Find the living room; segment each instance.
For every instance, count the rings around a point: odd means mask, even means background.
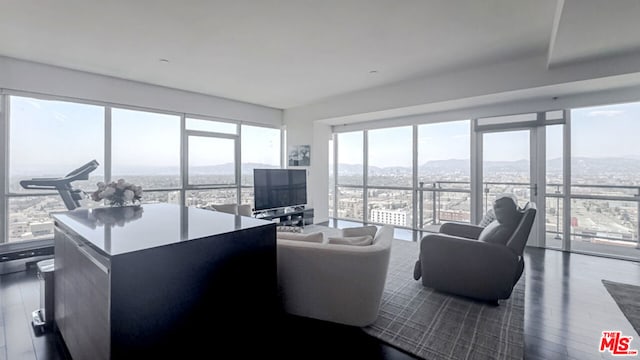
[[[451,221],[479,225],[500,194],[514,194],[521,209],[529,202],[537,204],[536,221],[526,244],[522,299],[521,350],[526,358],[600,358],[599,343],[603,331],[620,331],[636,340],[639,335],[601,280],[640,285],[638,236],[640,197],[640,154],[636,147],[640,95],[639,6],[635,1],[523,0],[516,1],[458,2],[333,1],[318,3],[290,1],[268,2],[244,1],[183,4],[151,1],[98,3],[8,1],[0,14],[0,106],[3,162],[0,227],[2,263],[0,356],[59,357],[54,339],[32,335],[27,318],[39,302],[36,274],[24,271],[25,264],[53,254],[32,249],[52,248],[54,225],[48,213],[66,210],[57,193],[24,190],[18,183],[27,178],[60,176],[95,158],[100,165],[88,181],[80,182],[82,191],[94,192],[98,181],[107,182],[123,178],[143,188],[142,204],[166,203],[197,207],[233,203],[254,205],[253,168],[286,168],[306,171],[306,208],[314,211],[311,229],[392,225],[397,241],[415,244],[410,263],[419,259],[419,242]],[[363,347],[371,358],[429,357],[348,327],[290,318],[288,325],[331,340],[344,336],[338,343],[353,351]],[[314,353],[311,340],[293,333],[303,352]],[[83,199],[83,207],[96,208],[102,203]],[[335,347],[327,346],[326,354],[346,355]],[[421,286],[410,269],[407,281]],[[502,300],[496,311],[507,307],[511,300]]]

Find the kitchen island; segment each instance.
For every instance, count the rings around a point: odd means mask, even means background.
[[[253,355],[262,353],[267,343],[246,347],[247,335],[270,330],[277,314],[276,239],[275,224],[263,220],[171,204],[151,204],[130,207],[91,209],[80,209],[52,215],[55,222],[55,301],[54,312],[56,325],[74,359],[110,359],[164,357],[177,351],[187,357],[199,355],[208,348],[232,349],[239,354]]]

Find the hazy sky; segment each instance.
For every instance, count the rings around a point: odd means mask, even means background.
[[[55,173],[66,172],[93,159],[104,162],[104,109],[99,106],[31,99],[11,96],[10,148],[10,161],[12,173],[27,172],[37,169],[51,170]],[[179,168],[179,120],[178,116],[119,109],[112,109],[112,156],[115,174],[119,168],[146,167],[166,167]],[[640,102],[578,109],[572,111],[572,156],[591,157],[640,157],[638,142],[640,131]],[[469,159],[469,120],[444,123],[419,125],[418,130],[418,163],[422,164],[430,160]],[[369,131],[369,164],[373,166],[411,166],[412,146],[411,126]],[[280,135],[278,130],[243,125],[242,144],[243,162],[279,164]],[[507,161],[529,159],[529,134],[525,131],[485,134],[485,159]],[[233,161],[231,142],[198,138],[193,138],[189,160],[197,165],[213,165]],[[362,164],[362,132],[339,134],[339,163]],[[561,126],[547,127],[547,159],[561,157],[562,143]],[[197,126],[208,125],[199,121]],[[104,171],[100,167],[95,174]]]
[[[420,164],[432,160],[455,159],[469,159],[470,150],[469,127],[469,121],[456,121],[447,123],[420,125],[418,129],[418,159]],[[369,130],[369,164],[373,166],[412,166],[412,130],[410,126],[396,128]],[[356,164],[361,164],[363,155],[362,150],[362,132],[353,132],[338,134],[339,154],[339,163]]]
[[[11,96],[10,148],[10,164],[12,173],[34,173],[33,169],[44,169],[43,173],[62,175],[93,159],[104,165],[104,108],[99,106],[24,98]],[[179,169],[180,159],[180,122],[178,116],[121,109],[112,109],[112,161],[114,174],[123,169],[150,167],[170,167]],[[243,138],[242,147],[243,161],[278,165],[280,160],[280,130],[249,126],[242,126]],[[189,159],[197,166],[234,162],[231,142],[196,137],[191,140],[192,146]],[[202,122],[194,122],[194,129],[202,129]],[[103,173],[103,168],[99,167],[94,174]]]
[[[635,103],[578,109],[572,111],[572,156],[585,157],[619,157],[640,156],[640,102]]]
[[[577,157],[640,157],[640,102],[631,104],[613,105],[576,109],[571,111],[572,123],[572,156]],[[469,120],[444,123],[419,125],[418,130],[418,163],[422,164],[428,161],[454,159],[469,159],[470,147],[469,133],[470,135]],[[402,127],[369,131],[369,164],[376,166],[411,166],[411,127]],[[527,130],[484,134],[484,159],[492,161],[505,161],[528,160],[530,156],[530,136]],[[358,164],[362,163],[362,132],[339,134],[339,163]],[[556,125],[546,127],[547,145],[547,159],[562,158],[562,126]]]

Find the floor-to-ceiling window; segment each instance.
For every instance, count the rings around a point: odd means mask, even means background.
[[[53,233],[53,223],[49,216],[50,211],[67,210],[57,192],[49,191],[25,190],[20,185],[20,181],[25,179],[62,176],[74,169],[94,159],[103,164],[104,158],[104,125],[105,109],[99,106],[59,101],[45,100],[25,97],[11,96],[8,102],[9,114],[8,135],[8,185],[6,210],[7,241],[13,241],[49,238]],[[88,181],[78,181],[74,186],[86,191],[94,191],[96,182],[104,180],[104,171],[100,168],[92,173]]]
[[[537,202],[539,216],[532,232],[533,245],[638,259],[640,255],[638,239],[640,204],[640,151],[635,139],[640,131],[640,102],[569,110],[556,110],[474,119],[473,130],[469,121],[434,123],[336,133],[333,158],[338,163],[330,168],[336,169],[335,204],[332,217],[374,223],[388,223],[431,231],[444,221],[468,221],[481,218],[498,194],[513,193],[518,197],[520,207],[531,201]],[[476,170],[470,164],[473,158]],[[481,180],[472,184],[474,178]]]
[[[367,197],[366,222],[388,224],[404,227],[413,227],[413,126],[399,127],[371,130],[366,133],[368,138],[367,145]]]
[[[186,181],[188,190],[185,194],[185,203],[190,206],[207,206],[208,204],[233,203],[237,202],[238,192],[238,175],[236,151],[239,139],[238,132],[238,124],[208,119],[202,119],[186,118],[185,138],[187,154],[186,159]]]
[[[390,224],[400,227],[433,230],[430,226],[438,224],[442,221],[469,221],[470,213],[470,155],[470,120],[443,123],[383,128],[334,134],[337,143],[335,155],[337,174],[335,213],[334,218],[360,221],[377,224]]]
[[[261,127],[246,125],[241,125],[241,132],[242,143],[241,150],[241,203],[254,205],[253,182],[253,170],[256,168],[281,168],[281,131],[278,129]]]
[[[2,193],[3,210],[0,231],[4,233],[0,242],[53,238],[53,224],[49,216],[50,211],[66,210],[57,192],[25,190],[18,183],[24,179],[48,177],[57,178],[94,159],[100,164],[87,181],[74,181],[73,186],[88,193],[96,189],[96,182],[122,179],[143,187],[142,203],[164,202],[200,206],[223,203],[252,202],[252,168],[281,167],[281,128],[261,126],[232,120],[211,118],[137,108],[113,107],[108,103],[70,101],[30,96],[0,95],[1,114],[7,113],[2,124],[7,140],[3,150],[8,161],[4,165],[6,189]],[[97,207],[103,204],[84,198],[82,207]]]
[[[418,211],[418,219],[417,224],[419,228],[430,229],[444,221],[456,221],[469,222],[471,209],[470,170],[470,120],[462,120],[442,123],[424,124],[417,127],[418,135],[417,142],[417,172],[419,193],[417,201]]]
[[[361,130],[355,132],[341,133],[337,135],[336,139],[338,148],[337,153],[337,162],[338,166],[336,180],[336,218],[354,220],[364,221],[364,200],[363,195],[364,175],[363,171],[364,155],[364,134]]]
[[[328,214],[329,218],[335,218],[334,208],[335,210],[335,186],[336,184],[335,179],[334,142],[333,137],[329,140],[328,149],[328,166],[329,184],[328,193],[329,197],[328,206]]]
[[[145,192],[142,202],[147,203],[167,202],[180,203],[179,191],[181,187],[180,164],[180,116],[154,112],[116,108],[111,108],[111,181],[122,179],[137,185],[142,186]],[[103,168],[110,164],[101,164]]]
[[[640,146],[638,146],[638,134],[640,134],[640,103],[623,104],[576,109],[571,111],[571,217],[570,222],[572,250],[639,259],[638,232],[640,225],[638,218],[640,205]]]

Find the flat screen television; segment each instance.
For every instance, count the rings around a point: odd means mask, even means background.
[[[261,210],[289,207],[303,205],[307,203],[306,178],[306,170],[302,169],[254,169],[254,207],[256,211]]]

